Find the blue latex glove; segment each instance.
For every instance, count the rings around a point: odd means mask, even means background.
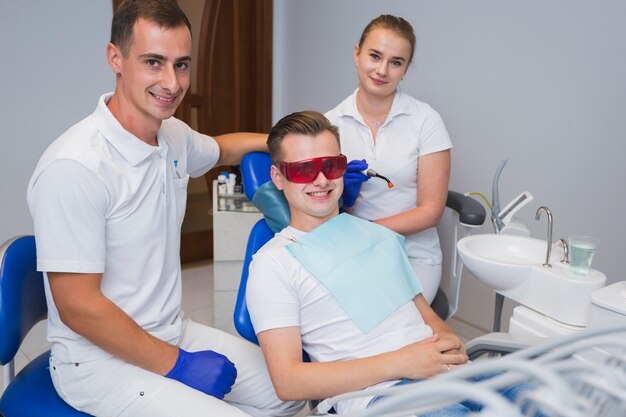
[[[367,181],[371,178],[361,172],[362,171],[368,169],[368,164],[364,159],[362,160],[352,160],[347,165],[347,170],[343,177],[344,185],[344,189],[342,194],[343,202],[343,207],[352,207],[354,204],[360,192],[361,188],[363,182]]]
[[[223,399],[225,395],[230,392],[237,376],[237,372],[233,363],[225,356],[210,350],[194,352],[188,352],[179,348],[179,351],[176,363],[166,376],[168,378],[174,379],[188,386],[215,397],[219,399]]]

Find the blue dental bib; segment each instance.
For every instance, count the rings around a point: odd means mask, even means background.
[[[324,285],[363,333],[367,333],[397,309],[422,291],[422,287],[409,262],[404,249],[404,237],[382,226],[342,213],[301,237],[297,243],[287,245],[286,249],[317,279]]]

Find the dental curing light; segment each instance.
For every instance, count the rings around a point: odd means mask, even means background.
[[[394,184],[386,177],[379,174],[375,171],[372,169],[369,169],[361,171],[364,175],[366,175],[370,177],[377,177],[382,179],[386,181],[389,189],[394,187]]]

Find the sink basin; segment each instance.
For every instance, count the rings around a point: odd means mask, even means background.
[[[584,326],[588,324],[591,292],[604,286],[606,282],[606,276],[599,271],[593,270],[587,276],[578,276],[571,273],[568,265],[560,262],[563,257],[563,250],[561,246],[553,246],[550,262],[553,267],[547,268],[542,266],[545,261],[547,246],[546,241],[529,237],[497,234],[479,234],[460,239],[457,245],[458,251],[464,265],[477,279],[491,287],[497,292],[552,318],[571,325]]]
[[[459,241],[457,247],[464,264],[477,278],[497,291],[510,289],[522,283],[524,277],[521,271],[526,268],[533,265],[542,265],[545,260],[547,246],[545,241],[533,238],[508,235],[480,234],[464,238]],[[562,248],[553,247],[551,263],[558,264],[563,256]]]

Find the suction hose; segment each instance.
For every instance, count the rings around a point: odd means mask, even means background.
[[[491,218],[492,222],[496,225],[498,233],[504,225],[498,214],[500,211],[499,193],[498,186],[500,176],[502,171],[504,167],[507,163],[509,159],[504,159],[500,164],[497,170],[493,180],[492,187],[492,205]]]

